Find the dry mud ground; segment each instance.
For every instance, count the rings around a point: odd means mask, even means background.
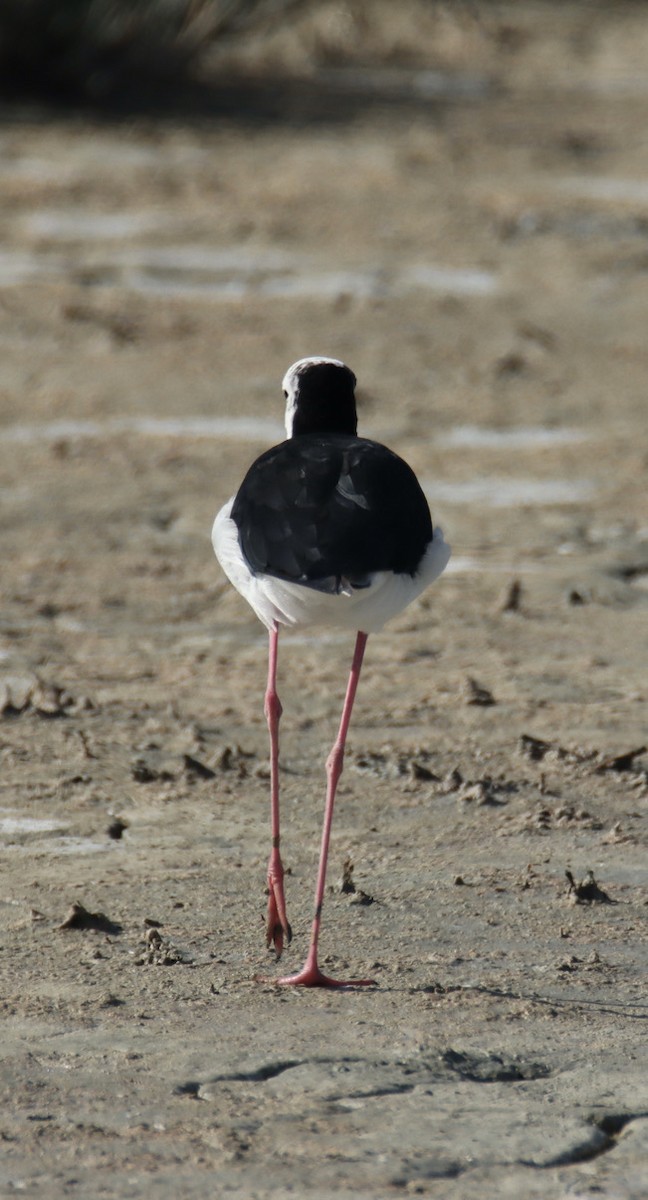
[[[0,1189],[3,1196],[145,1197],[423,1196],[635,1199],[648,1195],[646,756],[648,517],[646,440],[648,191],[648,13],[643,5],[489,9],[488,21],[425,21],[388,73],[285,91],[274,120],[264,120],[265,84],[246,118],[106,123],[6,112],[2,132],[1,577],[2,1081]],[[268,809],[264,631],[219,574],[209,543],[211,520],[255,454],[280,437],[282,372],[297,356],[329,352],[350,361],[361,381],[361,431],[394,445],[417,469],[454,550],[453,566],[433,590],[369,645],[335,823],[322,950],[333,972],[375,976],[376,988],[345,993],[278,989],[253,977],[278,971],[262,944]],[[335,731],[351,649],[350,638],[324,632],[282,637],[284,844],[294,941],[282,965],[297,968],[306,949],[324,786],[323,761]],[[355,896],[339,889],[345,859],[354,861]],[[433,65],[450,77],[416,76]]]

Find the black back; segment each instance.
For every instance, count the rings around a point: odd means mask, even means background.
[[[235,498],[231,515],[238,529],[241,550],[248,565],[255,574],[266,574],[331,593],[339,591],[342,578],[356,587],[369,586],[371,573],[383,570],[413,575],[433,535],[428,503],[411,468],[389,449],[375,442],[343,434],[301,434],[265,452],[249,470]]]

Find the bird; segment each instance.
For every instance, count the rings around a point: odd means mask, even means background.
[[[278,960],[293,934],[286,913],[283,864],[280,851],[279,778],[279,724],[283,709],[276,689],[279,630],[305,626],[327,625],[355,632],[355,645],[337,737],[326,761],[326,798],[309,949],[301,971],[271,981],[279,985],[338,988],[360,987],[376,983],[370,979],[336,980],[324,974],[319,967],[318,950],[329,845],[337,785],[342,772],[346,741],[368,638],[421,594],[446,568],[451,552],[440,527],[434,528],[426,497],[413,471],[405,461],[385,446],[357,435],[356,376],[340,359],[315,356],[298,359],[283,376],[286,439],[260,455],[250,466],[236,494],[217,512],[212,531],[213,548],[222,570],[268,630],[268,670],[264,704],[270,744],[271,849],[268,867],[267,946],[273,945]]]

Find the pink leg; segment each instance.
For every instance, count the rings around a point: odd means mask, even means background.
[[[279,782],[278,773],[279,743],[279,721],[283,710],[276,689],[278,630],[276,625],[269,635],[269,651],[268,678],[264,706],[270,737],[271,809],[271,829],[272,845],[268,868],[268,882],[269,894],[266,929],[267,945],[274,944],[277,960],[281,957],[285,938],[288,945],[292,937],[291,928],[287,920],[283,884],[284,870],[280,854]]]
[[[332,979],[321,972],[318,965],[318,943],[325,886],[328,853],[336,790],[342,772],[346,740],[368,635],[358,631],[352,665],[338,735],[326,763],[327,779],[327,793],[317,882],[315,896],[315,908],[309,952],[303,968],[297,975],[279,978],[276,983],[283,985],[339,988],[372,985],[375,980],[360,980],[340,981]]]

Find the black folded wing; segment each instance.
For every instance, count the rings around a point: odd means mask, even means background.
[[[237,526],[242,553],[254,574],[266,574],[332,593],[347,584],[357,587],[369,586],[372,573],[383,570],[414,575],[433,534],[428,504],[413,471],[403,460],[379,443],[345,435],[303,435],[291,438],[263,454],[249,470],[235,498],[231,516]]]

